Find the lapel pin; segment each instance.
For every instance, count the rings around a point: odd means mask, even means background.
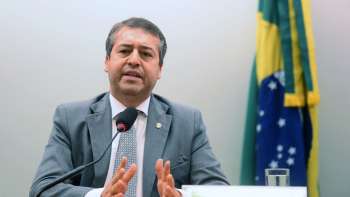
[[[156,123],[156,128],[159,129],[163,126],[162,125],[161,123]]]

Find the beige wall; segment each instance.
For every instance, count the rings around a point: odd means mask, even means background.
[[[333,1],[321,0],[313,1],[313,19],[317,61],[318,61],[319,80],[321,95],[321,104],[319,110],[319,119],[320,135],[319,139],[320,145],[320,175],[321,193],[323,197],[334,196],[350,196],[349,180],[350,174],[349,168],[350,156],[349,152],[350,148],[350,142],[349,144],[350,134],[349,114],[350,108],[350,90],[348,81],[350,74],[350,70],[348,58],[350,57],[350,15],[349,11],[350,5],[350,1],[346,0],[337,0]]]

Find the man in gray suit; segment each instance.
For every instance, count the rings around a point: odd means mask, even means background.
[[[68,181],[59,184],[43,192],[41,196],[86,196],[128,196],[132,186],[137,193],[130,195],[139,197],[174,196],[181,196],[181,190],[178,189],[184,184],[193,184],[197,185],[206,184],[227,185],[228,181],[221,171],[219,163],[216,159],[209,144],[200,111],[174,103],[152,93],[153,88],[160,77],[167,46],[165,38],[159,28],[151,22],[142,18],[131,18],[114,25],[109,34],[106,43],[106,55],[104,71],[108,73],[109,78],[110,92],[102,94],[90,100],[65,104],[58,106],[55,112],[52,132],[31,188],[30,196],[37,196],[41,188],[63,174],[79,166],[87,163],[99,157],[116,132],[115,117],[127,107],[135,107],[139,112],[134,125],[136,132],[135,137],[137,157],[136,162],[131,165],[124,156],[119,162],[115,162],[119,141],[118,137],[102,160]],[[135,184],[130,183],[135,178]]]

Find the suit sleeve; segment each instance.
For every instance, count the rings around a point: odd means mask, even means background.
[[[229,183],[227,179],[221,170],[220,164],[218,160],[216,159],[211,147],[206,133],[206,129],[200,112],[195,110],[195,114],[194,121],[195,119],[194,128],[194,133],[192,145],[191,172],[191,184],[196,185],[228,185]]]
[[[43,158],[39,166],[31,187],[31,190],[29,196],[32,197],[36,197],[41,188],[45,185],[51,182],[63,174],[73,169],[73,166],[71,156],[71,144],[70,137],[67,125],[67,118],[64,106],[58,106],[54,114],[52,131],[47,145],[46,145],[44,153]],[[64,182],[66,183],[61,183],[49,189],[41,194],[40,196],[45,196],[78,197],[84,196],[91,188],[87,187],[75,186],[68,182]]]

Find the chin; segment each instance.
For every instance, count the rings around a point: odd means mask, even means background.
[[[130,96],[136,96],[140,94],[141,93],[141,89],[139,88],[134,88],[128,87],[130,88],[121,88],[121,92],[125,95]]]

